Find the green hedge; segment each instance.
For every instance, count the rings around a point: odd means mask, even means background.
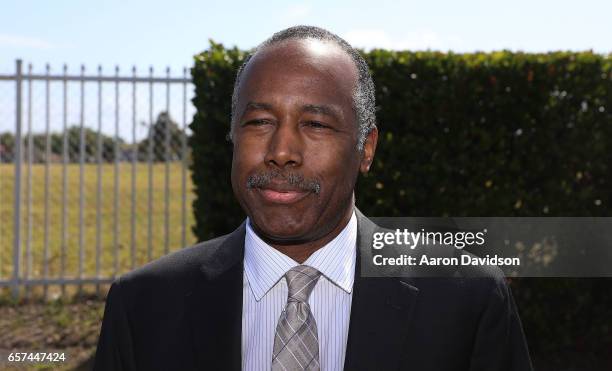
[[[612,57],[589,53],[567,53],[531,54],[504,52],[464,54],[428,52],[396,52],[377,50],[365,54],[376,85],[380,137],[375,162],[369,174],[359,180],[356,193],[358,207],[369,216],[612,216]],[[192,72],[196,88],[194,101],[197,111],[192,124],[193,178],[196,189],[194,232],[201,241],[232,231],[245,217],[233,196],[230,184],[231,143],[225,139],[229,129],[230,101],[235,74],[246,53],[211,42],[210,48],[196,57]],[[612,306],[611,281],[599,280],[522,279],[512,283],[531,347],[537,353],[566,350],[602,351],[612,343],[608,312]]]

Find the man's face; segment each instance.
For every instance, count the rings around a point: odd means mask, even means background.
[[[261,236],[280,244],[300,244],[321,239],[337,228],[352,210],[352,195],[359,170],[367,171],[373,156],[372,134],[363,154],[356,150],[358,133],[352,95],[357,79],[357,70],[349,56],[333,44],[312,40],[289,40],[262,50],[255,55],[243,72],[236,103],[233,141],[232,186],[236,197]]]

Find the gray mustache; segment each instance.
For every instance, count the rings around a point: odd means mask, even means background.
[[[276,171],[271,171],[267,172],[263,172],[249,176],[246,183],[246,187],[249,189],[254,188],[262,188],[267,186],[273,179],[278,178],[285,180],[289,184],[301,190],[312,192],[316,194],[320,194],[321,185],[317,180],[305,178],[303,175],[296,173],[283,173]]]

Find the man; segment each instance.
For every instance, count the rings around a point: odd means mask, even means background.
[[[95,363],[96,370],[358,370],[530,370],[530,362],[514,302],[501,276],[483,279],[369,278],[360,277],[360,257],[370,249],[368,242],[375,226],[355,208],[354,189],[359,172],[367,173],[375,155],[378,133],[375,123],[373,83],[364,60],[351,46],[335,35],[319,28],[298,26],[280,32],[259,46],[239,71],[232,99],[231,138],[234,146],[231,181],[234,194],[249,218],[231,234],[176,252],[121,277],[110,288]]]

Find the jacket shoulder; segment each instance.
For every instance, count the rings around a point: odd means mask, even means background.
[[[168,288],[184,286],[185,282],[190,282],[195,275],[201,274],[200,270],[202,266],[209,264],[214,258],[221,245],[227,240],[229,234],[217,238],[195,244],[195,245],[178,250],[148,263],[141,267],[124,274],[116,282],[120,282],[122,287],[136,288],[154,286],[158,288]]]

